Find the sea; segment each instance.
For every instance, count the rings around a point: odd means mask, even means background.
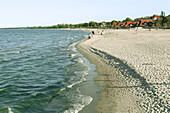
[[[90,68],[83,60],[83,55],[79,54],[75,47],[76,44],[81,41],[87,39],[90,32],[86,31],[72,30],[41,29],[6,29],[4,30],[0,30],[0,113],[76,113],[82,110],[86,106],[90,104],[93,99],[91,96],[82,94],[78,87],[75,86],[85,81]]]

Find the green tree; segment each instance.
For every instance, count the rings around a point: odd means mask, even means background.
[[[161,26],[162,18],[157,18],[159,19],[155,20],[155,23],[154,23],[157,28],[160,28]]]
[[[139,22],[141,19],[142,18],[135,18],[134,21]]]
[[[163,27],[165,23],[166,24],[168,20],[167,19],[164,15],[162,18],[162,22],[161,23]]]
[[[116,23],[119,21],[113,20],[112,19],[111,24]]]
[[[161,16],[164,17],[165,17],[165,12],[161,11]]]
[[[73,28],[73,25],[72,24],[68,25],[71,27],[69,28]]]
[[[166,17],[167,21],[167,27],[170,28],[170,15]]]
[[[83,27],[86,27],[86,29],[89,25],[89,23],[84,23]]]
[[[89,23],[90,28],[91,27],[95,27],[96,23],[97,22],[91,21]]]
[[[126,19],[121,22],[126,22],[133,21],[131,18],[127,17]]]

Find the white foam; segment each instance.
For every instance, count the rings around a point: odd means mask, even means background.
[[[20,51],[17,51],[17,53],[20,53]]]
[[[80,58],[73,60],[77,62],[79,63],[83,63],[84,61]]]
[[[67,50],[73,50],[73,49],[75,46],[77,42],[70,44]]]
[[[8,108],[8,113],[13,113],[11,109],[12,108]]]
[[[81,63],[83,63],[83,60],[80,58],[78,58],[78,62]]]
[[[84,81],[79,81],[77,82],[76,82],[72,84],[67,86],[67,88],[71,88],[75,85],[83,82]]]
[[[11,54],[16,54],[20,53],[20,51],[16,51]]]
[[[76,54],[71,54],[71,58],[72,57],[76,56]]]
[[[77,74],[86,75],[89,73],[87,73],[88,71],[89,70],[85,71],[76,71],[73,73]]]
[[[67,88],[71,88],[75,85],[83,82],[86,81],[85,76],[85,75],[89,74],[86,72],[85,71],[84,76],[82,76],[81,80],[73,83],[72,84],[67,86]]]
[[[72,106],[74,107],[69,109],[65,111],[63,112],[65,113],[77,113],[82,110],[85,106],[89,105],[93,99],[92,97],[84,95],[80,95],[80,97],[82,101],[82,103],[77,103]]]
[[[63,91],[67,88],[62,88],[64,89],[60,89],[60,91]]]

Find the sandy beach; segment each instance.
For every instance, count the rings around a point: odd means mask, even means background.
[[[99,76],[94,79],[96,83],[103,86],[104,88],[101,92],[101,98],[97,104],[96,108],[99,113],[117,113],[128,112],[132,113],[161,112],[170,112],[169,103],[169,92],[170,58],[170,30],[153,30],[149,31],[148,29],[133,29],[129,30],[104,30],[104,34],[101,35],[102,30],[94,30],[96,35],[92,35],[91,39],[87,39],[87,40],[80,43],[77,46],[78,51],[92,63],[96,65],[96,71],[102,76]]]

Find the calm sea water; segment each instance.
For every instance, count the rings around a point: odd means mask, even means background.
[[[60,30],[0,30],[0,112],[5,113],[7,112],[12,113],[49,113],[76,112],[82,109],[84,106],[89,104],[92,99],[91,97],[83,95],[81,93],[77,88],[73,88],[74,85],[80,83],[85,80],[85,76],[89,70],[89,67],[82,62],[82,57],[75,49],[75,43],[87,37],[89,33],[84,31]]]

